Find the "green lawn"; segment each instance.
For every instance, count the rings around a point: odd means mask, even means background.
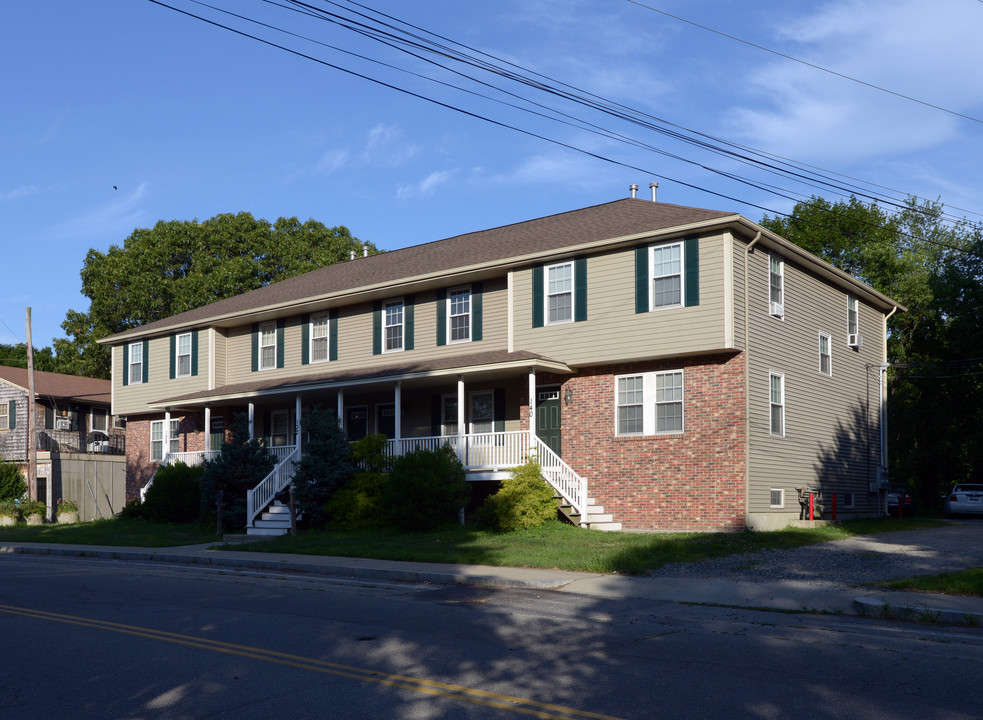
[[[909,519],[882,518],[858,520],[807,529],[792,528],[770,532],[644,534],[585,531],[555,521],[535,530],[503,534],[457,526],[433,533],[402,534],[387,530],[352,532],[316,530],[247,545],[250,551],[327,555],[451,563],[551,568],[593,572],[642,573],[668,563],[693,561],[770,548],[789,548],[861,534],[939,526],[943,521],[919,518]],[[213,525],[156,525],[142,521],[105,520],[80,525],[0,528],[0,541],[45,542],[99,545],[161,547],[203,543],[216,540]]]
[[[983,568],[972,568],[963,571],[943,573],[938,575],[902,579],[879,584],[880,587],[893,590],[910,590],[922,592],[931,592],[944,594],[983,597]]]

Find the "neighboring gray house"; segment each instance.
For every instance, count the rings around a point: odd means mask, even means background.
[[[287,483],[302,440],[298,420],[314,404],[335,408],[350,440],[374,431],[388,435],[390,454],[448,443],[457,451],[472,481],[494,483],[534,452],[574,521],[592,527],[661,530],[714,530],[780,527],[799,517],[798,486],[817,486],[837,498],[840,517],[878,514],[887,477],[882,418],[887,317],[903,307],[742,215],[630,198],[340,263],[106,338],[112,349],[113,413],[127,418],[128,496],[136,496],[162,461],[198,462],[218,447],[235,413],[248,413],[254,436],[264,439],[281,460],[277,470],[249,495],[251,528],[257,529],[273,491]]]

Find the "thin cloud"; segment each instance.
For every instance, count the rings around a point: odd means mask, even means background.
[[[319,160],[314,169],[315,174],[330,174],[337,171],[346,165],[349,159],[349,154],[347,150],[339,148],[330,150],[324,153]]]
[[[396,195],[397,199],[402,201],[415,198],[427,197],[433,194],[436,188],[447,183],[453,178],[457,171],[453,170],[450,171],[436,171],[429,174],[425,179],[418,183],[409,185],[401,185],[397,188]]]
[[[362,154],[363,161],[367,163],[381,162],[393,166],[402,164],[418,154],[420,148],[416,145],[404,142],[402,130],[394,125],[378,124],[369,130]]]
[[[23,198],[39,194],[39,189],[33,185],[23,185],[7,192],[0,192],[0,202],[9,202],[19,200]]]
[[[75,240],[97,238],[116,237],[127,234],[138,225],[143,214],[139,204],[146,194],[146,183],[141,183],[136,189],[112,202],[101,205],[87,213],[59,224],[52,229],[51,233],[55,238],[63,240]]]

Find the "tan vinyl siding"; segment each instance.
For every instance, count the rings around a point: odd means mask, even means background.
[[[123,377],[128,370],[123,364],[123,346],[117,346],[112,348],[112,378],[114,394],[114,403],[113,414],[120,415],[137,414],[149,411],[148,404],[158,401],[162,398],[207,389],[208,381],[208,366],[211,361],[206,329],[199,333],[198,354],[198,375],[187,377],[170,379],[170,335],[149,340],[148,355],[143,359],[148,365],[148,381],[144,383],[123,385]]]
[[[768,273],[769,251],[757,250],[751,255],[750,306],[751,343],[749,363],[750,403],[749,513],[799,513],[796,487],[821,485],[829,501],[829,493],[853,492],[856,500],[855,512],[869,512],[875,508],[867,499],[868,479],[875,478],[879,454],[877,370],[866,367],[882,362],[883,314],[860,301],[860,330],[865,340],[859,352],[848,347],[846,339],[847,293],[805,273],[786,259],[784,274],[784,319],[769,316]],[[772,371],[785,375],[785,436],[780,438],[770,434],[769,376]],[[831,335],[831,377],[820,373],[819,333]],[[786,506],[781,510],[770,508],[770,489],[784,488]]]
[[[327,369],[348,370],[397,361],[426,360],[454,355],[466,355],[481,351],[505,349],[507,344],[507,297],[506,278],[500,277],[483,282],[482,303],[482,340],[437,346],[437,323],[436,291],[427,291],[414,294],[414,349],[373,355],[373,332],[372,303],[365,303],[339,308],[338,321],[338,360],[302,365],[302,340],[301,315],[286,318],[284,332],[284,368],[252,372],[252,325],[234,328],[229,331],[228,350],[228,383],[245,382],[256,378],[297,377],[322,373]],[[405,297],[395,294],[391,299]]]
[[[514,272],[514,350],[525,350],[560,359],[572,365],[585,365],[697,354],[730,349],[725,343],[728,322],[724,291],[725,245],[722,235],[700,238],[700,300],[698,306],[668,309],[635,314],[635,261],[633,248],[587,257],[587,320],[532,328],[532,268]]]

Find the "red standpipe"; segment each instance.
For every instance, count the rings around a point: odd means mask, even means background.
[[[814,520],[814,493],[810,492],[809,495],[809,520],[812,521]]]
[[[836,493],[832,493],[832,504],[831,513],[832,511],[831,518],[834,523],[836,520]]]

